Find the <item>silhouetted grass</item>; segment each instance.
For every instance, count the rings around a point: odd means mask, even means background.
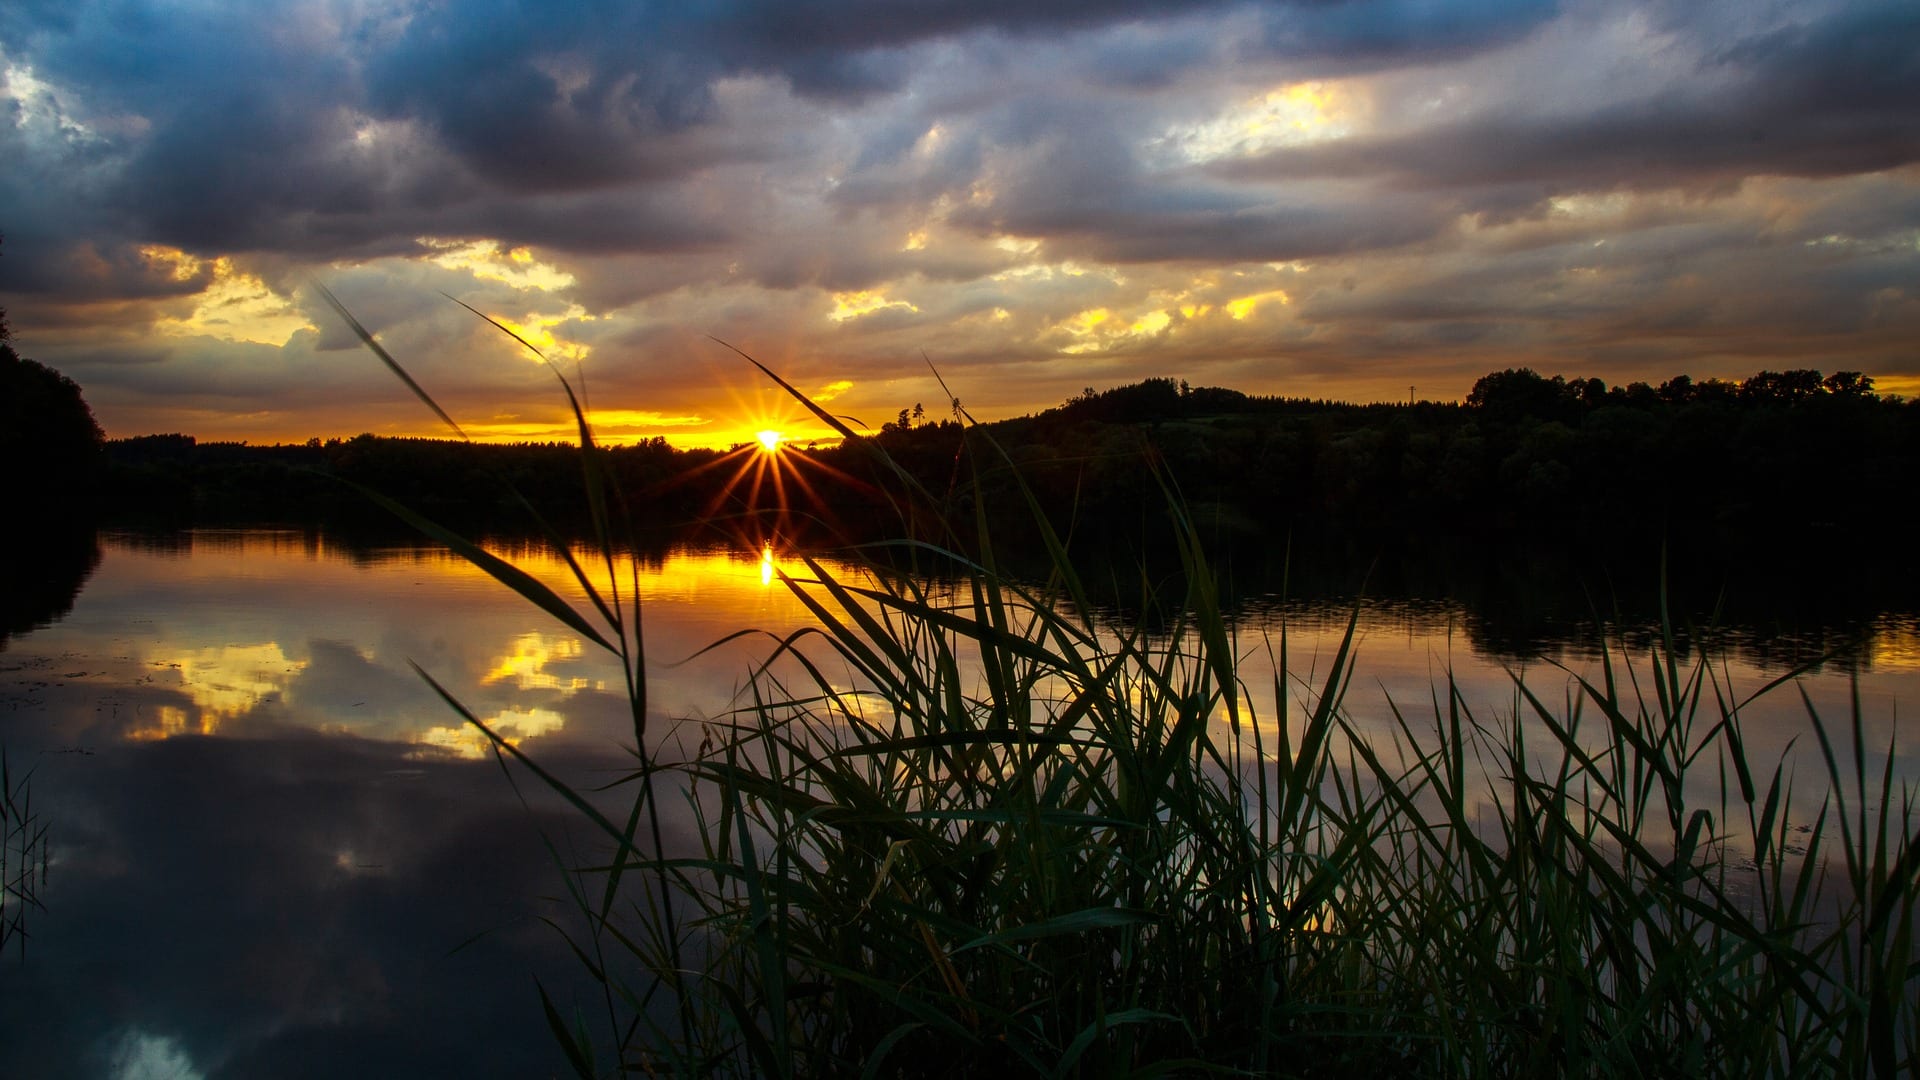
[[[18,955],[24,958],[27,938],[26,912],[44,907],[38,895],[45,886],[50,864],[47,827],[33,807],[31,795],[31,769],[21,774],[14,773],[4,748],[0,746],[0,953],[11,942],[18,941]]]
[[[622,512],[581,418],[582,462],[597,529],[593,570],[568,558],[588,610],[397,504],[399,512],[621,662],[633,711],[636,766],[613,790],[586,794],[541,768],[434,684],[451,706],[566,800],[605,840],[602,858],[566,869],[581,928],[568,939],[606,994],[589,1020],[541,996],[550,1023],[579,1075],[1158,1075],[1166,1073],[1512,1075],[1886,1075],[1913,1071],[1920,1035],[1913,911],[1919,865],[1911,790],[1891,770],[1870,777],[1859,702],[1837,725],[1806,709],[1828,773],[1810,798],[1784,764],[1749,758],[1742,701],[1701,649],[1683,666],[1671,626],[1640,656],[1617,647],[1561,701],[1546,702],[1516,676],[1510,710],[1477,715],[1449,677],[1417,711],[1389,702],[1394,735],[1370,740],[1347,710],[1354,623],[1312,686],[1291,676],[1287,636],[1245,642],[1220,610],[1213,573],[1170,478],[1162,493],[1184,572],[1170,590],[1142,581],[1136,621],[1097,616],[1069,551],[1023,486],[1052,571],[1038,583],[1001,574],[983,507],[973,533],[881,544],[861,572],[780,574],[818,623],[775,642],[737,708],[709,725],[698,753],[667,761],[649,744],[637,591],[614,538]],[[695,847],[669,849],[664,817],[691,816]],[[1277,714],[1255,715],[1248,683],[1270,681]],[[929,497],[899,471],[903,501]]]

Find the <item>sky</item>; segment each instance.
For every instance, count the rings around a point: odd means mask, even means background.
[[[514,329],[583,387],[601,438],[727,446],[771,425],[799,439],[824,432],[733,350],[756,357],[857,427],[875,427],[914,403],[943,418],[956,397],[982,421],[1037,411],[1081,392],[1161,376],[1258,393],[1356,400],[1461,399],[1480,375],[1514,366],[1621,382],[1806,367],[1865,371],[1884,392],[1920,395],[1920,4],[1909,0],[1279,0],[1265,4],[1159,0],[713,0],[683,3],[417,0],[7,0],[0,13],[0,293],[19,351],[76,379],[110,437],[166,432],[259,442],[444,432],[324,302],[330,289],[477,439],[546,441],[572,432],[552,369],[462,303]]]

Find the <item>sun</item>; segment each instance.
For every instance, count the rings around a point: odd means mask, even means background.
[[[706,505],[693,516],[705,524],[733,530],[742,547],[763,552],[763,575],[770,583],[774,575],[765,553],[786,549],[797,536],[817,534],[822,528],[837,536],[844,530],[835,520],[831,504],[815,487],[815,479],[858,488],[867,483],[845,472],[815,450],[812,442],[781,429],[793,418],[764,414],[746,416],[739,430],[753,436],[678,478],[677,484],[712,469],[721,476]]]

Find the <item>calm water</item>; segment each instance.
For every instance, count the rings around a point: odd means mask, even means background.
[[[0,662],[0,738],[15,774],[30,766],[33,809],[51,836],[50,877],[0,968],[0,1076],[560,1075],[566,1071],[541,1018],[534,978],[560,999],[590,1002],[570,955],[539,916],[558,913],[559,876],[540,836],[567,852],[576,837],[566,816],[530,784],[510,785],[481,743],[408,669],[415,660],[520,746],[579,780],[617,777],[632,735],[616,671],[552,621],[465,564],[429,550],[348,548],[304,534],[250,531],[155,538],[108,536],[70,611],[41,627],[63,604],[23,619],[10,612]],[[698,743],[701,719],[723,714],[768,641],[758,638],[672,664],[744,626],[781,634],[806,624],[807,614],[755,552],[676,550],[643,568],[656,737]],[[1571,669],[1594,670],[1593,642],[1578,635],[1523,644],[1476,630],[1483,618],[1440,600],[1403,599],[1363,605],[1349,708],[1364,729],[1390,737],[1389,696],[1419,723],[1430,716],[1434,683],[1451,669],[1471,707],[1487,721],[1512,717],[1514,671],[1548,703],[1566,699]],[[1920,641],[1912,615],[1882,614],[1847,630],[1854,648],[1800,681],[1822,714],[1840,719],[1857,684],[1869,746],[1884,747],[1920,695]],[[1351,603],[1252,600],[1241,613],[1242,646],[1255,672],[1284,623],[1294,685],[1318,685],[1344,628]],[[1802,700],[1789,687],[1749,713],[1751,753],[1770,762],[1808,732]],[[1715,671],[1741,697],[1778,674],[1783,650],[1753,646],[1750,635]],[[1245,703],[1264,724],[1275,723],[1271,679],[1257,677]],[[547,581],[561,580],[553,559],[522,551],[516,559]],[[1910,750],[1893,763],[1899,776],[1920,776]],[[1800,748],[1800,774],[1811,777],[1818,761]]]

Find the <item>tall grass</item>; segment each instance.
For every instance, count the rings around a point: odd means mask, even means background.
[[[593,502],[595,569],[568,561],[588,611],[453,534],[394,507],[621,663],[633,712],[635,767],[613,790],[587,794],[541,768],[436,685],[451,706],[566,800],[604,839],[602,856],[566,870],[579,921],[565,932],[605,995],[585,1013],[541,1000],[578,1074],[814,1076],[1274,1074],[1409,1072],[1425,1075],[1910,1075],[1920,1052],[1913,913],[1919,860],[1912,791],[1887,767],[1870,777],[1860,705],[1837,725],[1806,709],[1827,772],[1808,797],[1784,762],[1751,761],[1743,727],[1748,706],[1704,652],[1683,665],[1671,626],[1640,656],[1622,643],[1559,701],[1545,701],[1516,676],[1510,709],[1478,714],[1450,678],[1417,711],[1389,701],[1392,736],[1370,739],[1347,708],[1355,624],[1312,686],[1290,675],[1287,637],[1242,641],[1221,609],[1212,570],[1169,478],[1162,490],[1183,565],[1171,588],[1142,583],[1137,621],[1097,615],[1066,545],[1033,506],[1052,572],[1039,583],[1002,574],[983,508],[970,530],[878,546],[861,573],[834,573],[815,560],[781,577],[818,623],[776,642],[737,707],[709,725],[699,751],[669,759],[649,742],[637,586],[621,589],[620,505],[581,417],[582,463]],[[694,822],[692,846],[669,847],[669,818]],[[1269,683],[1276,713],[1257,715],[1249,682]],[[1006,461],[976,429],[979,468]],[[900,473],[903,500],[928,498]]]
[[[4,748],[0,746],[0,954],[12,942],[17,943],[18,956],[24,959],[27,939],[27,911],[44,908],[39,896],[46,883],[50,865],[50,848],[47,826],[34,808],[31,795],[31,769],[17,774],[13,769]]]

